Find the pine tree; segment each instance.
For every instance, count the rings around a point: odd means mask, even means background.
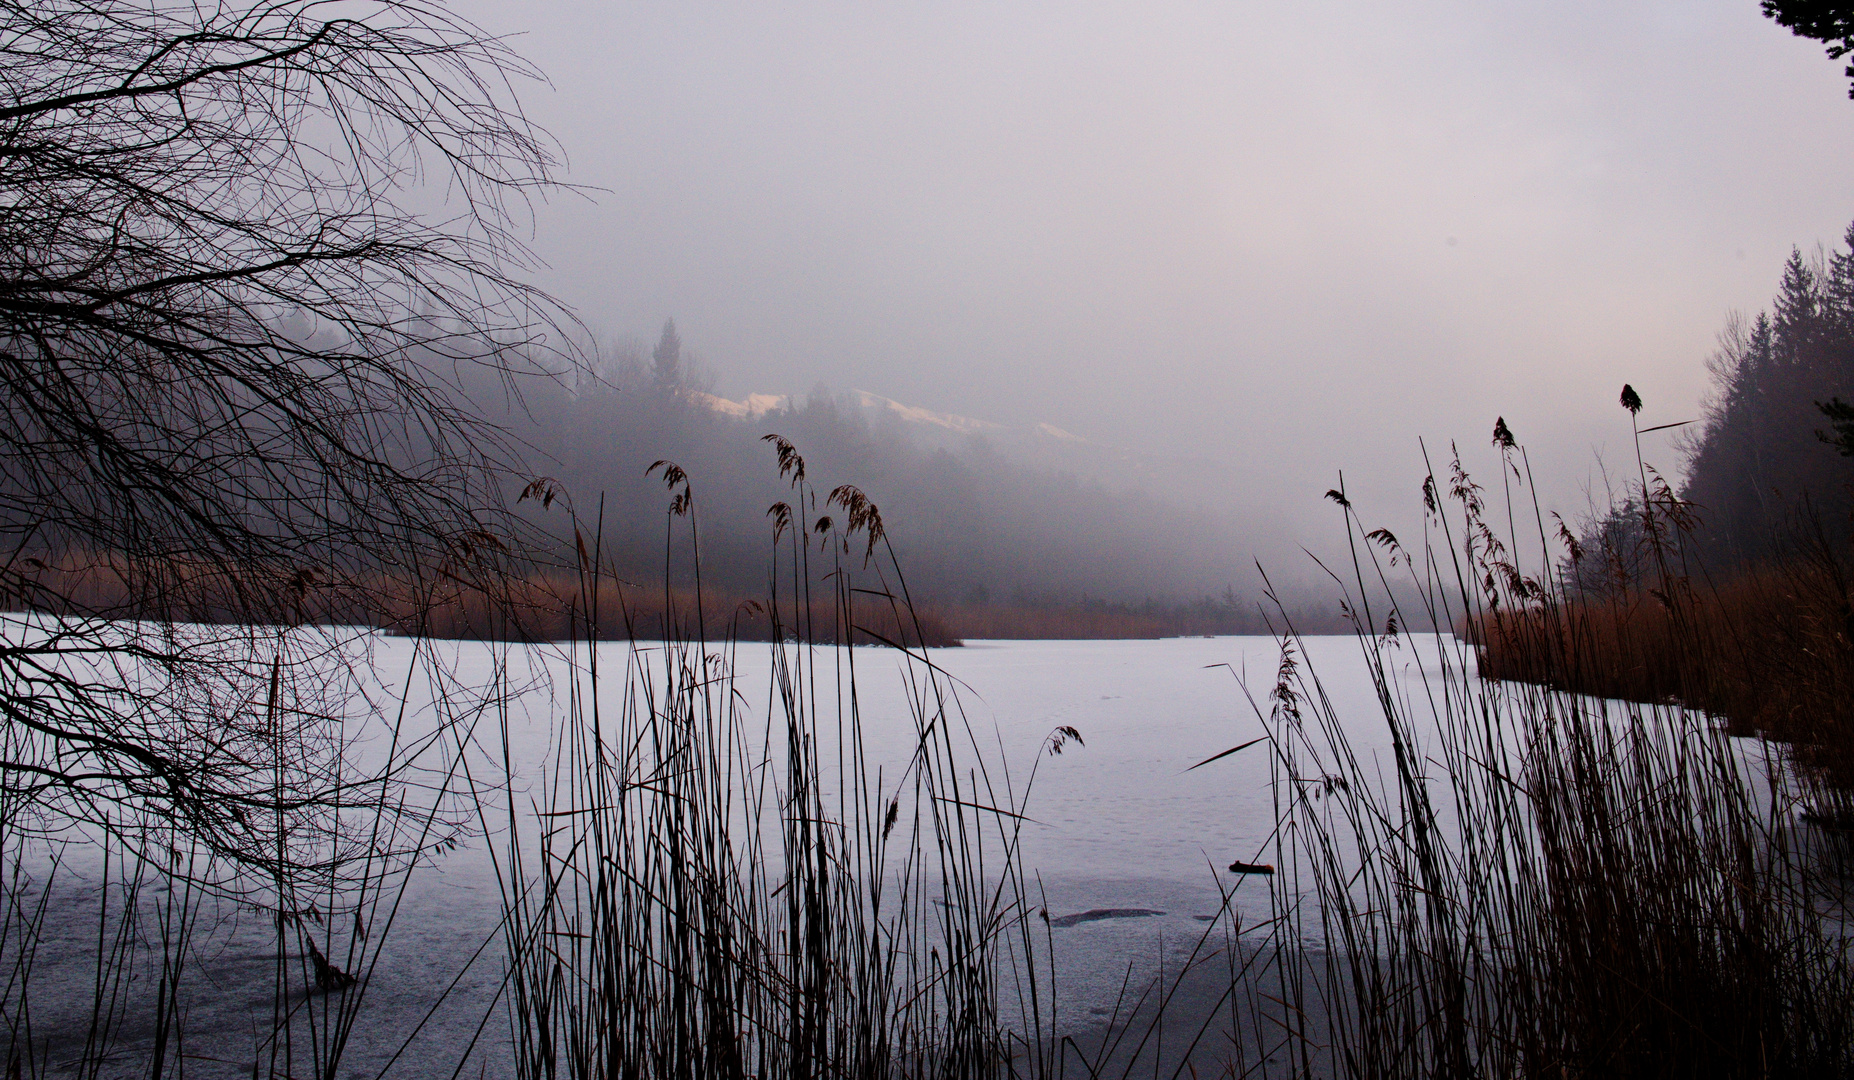
[[[1778,295],[1773,306],[1777,348],[1782,362],[1793,364],[1805,361],[1804,355],[1814,344],[1819,336],[1823,304],[1818,276],[1803,258],[1799,250],[1794,248],[1785,266]]]
[[[682,347],[673,319],[666,319],[660,338],[652,353],[657,384],[668,389],[680,386],[682,381],[681,360]]]
[[[1717,565],[1765,558],[1797,535],[1798,526],[1844,535],[1854,501],[1846,464],[1835,455],[1839,437],[1823,434],[1824,407],[1854,396],[1854,225],[1846,233],[1848,247],[1812,264],[1793,249],[1770,312],[1758,315],[1747,328],[1737,323],[1721,336],[1721,348],[1709,363],[1715,384],[1705,408],[1704,425],[1689,443],[1685,496],[1700,506],[1704,526],[1698,540],[1707,559]]]
[[[1840,59],[1854,52],[1854,5],[1841,0],[1762,0],[1761,7],[1764,14],[1799,36],[1823,42],[1831,59]],[[1845,74],[1854,81],[1854,62],[1845,68]],[[1849,96],[1854,99],[1854,87]]]
[[[1850,329],[1854,327],[1854,224],[1850,224],[1843,241],[1848,250],[1831,252],[1828,263],[1828,276],[1822,291],[1823,317],[1831,332],[1845,340]]]

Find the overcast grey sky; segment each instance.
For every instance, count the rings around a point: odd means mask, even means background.
[[[1728,312],[1765,306],[1790,248],[1838,239],[1854,212],[1854,109],[1838,64],[1760,16],[1756,0],[1486,2],[1218,2],[652,3],[604,1],[461,5],[547,72],[554,87],[524,93],[526,108],[566,146],[572,181],[605,189],[592,203],[560,198],[540,210],[536,246],[553,267],[544,281],[605,332],[647,339],[672,314],[687,344],[717,370],[721,393],[863,388],[922,406],[1001,420],[1047,421],[1090,438],[1223,465],[1190,479],[1190,499],[1252,517],[1308,511],[1340,467],[1367,495],[1411,501],[1421,474],[1415,437],[1485,446],[1494,416],[1503,413],[1566,502],[1601,445],[1617,460],[1627,447],[1626,417],[1613,403],[1625,379],[1649,400],[1645,423],[1695,416],[1708,352]]]

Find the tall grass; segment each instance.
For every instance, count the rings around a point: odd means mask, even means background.
[[[501,596],[468,589],[452,589],[437,604],[398,598],[389,603],[397,611],[384,622],[391,631],[449,638],[507,640],[526,642],[673,640],[705,628],[715,642],[767,641],[788,639],[799,626],[816,627],[821,635],[832,632],[836,625],[828,598],[812,598],[817,610],[798,611],[789,598],[775,611],[766,595],[747,596],[685,587],[651,588],[618,579],[607,566],[609,609],[594,623],[580,605],[581,582],[577,573],[534,574],[507,584]],[[869,605],[858,626],[841,628],[863,646],[892,641],[910,648],[955,646],[961,643],[944,619],[932,611],[891,611],[885,606]]]
[[[1718,577],[1688,559],[1705,510],[1677,496],[1640,455],[1640,431],[1635,432],[1639,488],[1576,538],[1560,523],[1558,531],[1567,549],[1551,594],[1540,604],[1494,606],[1471,617],[1469,629],[1483,674],[1638,702],[1677,702],[1720,718],[1734,734],[1767,736],[1786,742],[1800,779],[1811,788],[1812,816],[1844,826],[1854,825],[1854,602],[1844,540],[1834,539],[1807,498],[1795,507],[1762,563],[1718,568]],[[1622,402],[1634,418],[1642,403],[1626,386]]]
[[[1651,608],[1583,603],[1564,586],[1516,444],[1504,442],[1503,506],[1495,510],[1458,462],[1425,482],[1425,535],[1414,545],[1365,524],[1340,490],[1351,561],[1338,571],[1377,711],[1343,716],[1284,615],[1281,664],[1252,697],[1271,763],[1276,825],[1265,846],[1270,917],[1243,923],[1231,889],[1178,970],[1143,993],[1132,981],[1101,1032],[1058,1039],[1051,928],[1019,844],[1036,767],[1014,777],[964,718],[957,683],[934,660],[874,506],[855,488],[814,491],[795,449],[779,441],[779,465],[794,494],[771,511],[775,545],[764,602],[718,602],[701,591],[699,522],[688,476],[669,465],[670,517],[698,559],[693,587],[643,600],[603,560],[597,518],[575,522],[579,570],[561,596],[573,634],[548,677],[561,696],[544,762],[523,761],[511,664],[434,728],[449,741],[428,786],[467,795],[499,881],[510,1067],[519,1077],[923,1077],[1184,1075],[1215,1058],[1233,1075],[1384,1077],[1833,1076],[1854,1073],[1854,982],[1847,946],[1843,849],[1799,812],[1828,770],[1807,744],[1734,738],[1685,683],[1640,705],[1607,700],[1560,676],[1508,680],[1630,648]],[[271,1020],[251,1043],[250,1075],[344,1076],[361,1010],[418,855],[455,842],[457,822],[441,814],[394,818],[374,797],[253,830],[288,850],[270,879],[228,873],[173,821],[121,821],[102,838],[37,829],[25,796],[0,791],[0,1018],[9,1028],[8,1068],[24,1076],[185,1075],[200,947],[220,933],[228,899],[259,912],[271,941]],[[45,955],[62,890],[76,886],[94,906],[79,1021],[50,1016]],[[285,723],[276,677],[247,671],[242,717],[276,726],[273,783],[327,757],[328,731]],[[1669,576],[1654,599],[1691,672],[1721,644]],[[906,751],[889,761],[866,701],[872,671],[902,680]],[[507,781],[491,799],[466,743],[478,717],[502,721],[490,746]],[[742,648],[767,649],[766,684],[745,686]],[[744,620],[764,621],[766,643],[745,645]],[[1471,635],[1410,632],[1412,626],[1476,628]],[[359,981],[330,980],[314,954]],[[1059,728],[1049,753],[1078,734]]]
[[[1231,894],[1175,974],[1144,990],[1131,983],[1101,1033],[1058,1040],[1031,888],[1014,855],[1024,796],[986,773],[949,681],[926,656],[904,649],[916,750],[897,778],[868,756],[856,678],[863,604],[907,610],[899,582],[854,583],[879,542],[879,517],[864,543],[824,522],[802,543],[791,529],[775,580],[809,617],[829,609],[832,622],[775,634],[768,715],[743,708],[733,645],[702,646],[713,634],[601,652],[587,634],[566,734],[550,765],[533,832],[511,816],[503,859],[514,1022],[523,1076],[1183,1075],[1216,1058],[1235,1076],[1830,1076],[1854,1073],[1854,1002],[1839,855],[1797,811],[1818,766],[1780,744],[1731,738],[1714,716],[1669,700],[1624,705],[1551,682],[1503,681],[1512,668],[1476,667],[1487,628],[1513,627],[1506,656],[1599,632],[1590,610],[1570,603],[1516,444],[1507,441],[1502,515],[1459,465],[1425,482],[1425,535],[1417,546],[1365,525],[1339,490],[1351,547],[1345,600],[1378,707],[1375,716],[1341,716],[1288,623],[1274,683],[1255,689],[1276,795],[1269,919],[1243,924]],[[594,540],[581,583],[586,626],[597,626],[604,587]],[[618,694],[600,694],[599,663],[622,663]],[[1483,627],[1482,637],[1410,633],[1408,626]],[[804,592],[821,568],[831,591],[823,607]],[[1514,524],[1524,512],[1539,528],[1523,541]],[[1166,1013],[1198,1009],[1177,1029]]]
[[[489,686],[462,682],[431,645],[417,645],[405,687],[357,699],[347,665],[370,665],[313,629],[198,628],[200,635],[274,636],[274,662],[222,670],[226,724],[249,729],[261,750],[241,763],[268,796],[262,816],[227,803],[228,830],[248,841],[232,861],[179,822],[151,814],[85,829],[38,814],[29,791],[0,791],[0,1007],[9,1076],[181,1076],[224,1067],[253,1076],[333,1077],[353,1070],[356,1034],[368,1042],[368,1067],[432,1070],[405,1053],[417,1031],[365,1031],[362,1008],[420,861],[459,843],[464,809],[489,845],[503,888],[504,979],[497,997],[510,1010],[512,1059],[488,1062],[525,1076],[979,1076],[1049,1072],[1047,939],[1017,852],[1028,778],[1017,787],[964,721],[953,681],[922,650],[937,632],[914,612],[874,505],[853,488],[814,492],[795,449],[780,443],[780,464],[795,490],[778,514],[768,596],[751,604],[665,586],[657,598],[642,597],[601,561],[598,535],[577,534],[580,572],[561,604],[519,603],[522,582],[468,611],[495,642],[521,641],[544,608],[575,634],[557,647],[481,646],[499,656]],[[485,747],[517,776],[509,726],[485,746],[478,721],[549,701],[519,685],[508,650],[563,660],[565,704],[528,800],[510,785],[493,802],[477,776]],[[214,975],[200,970],[202,954],[267,956],[269,1015],[243,1040],[190,1031],[190,1017],[214,1010]],[[908,703],[908,753],[892,762],[869,756],[859,689],[873,660],[900,676]],[[734,671],[746,637],[766,637],[772,663],[762,711]],[[350,745],[354,704],[386,723],[386,747]],[[109,599],[108,560],[69,556],[41,573],[103,573],[98,596]],[[665,469],[678,495],[670,524],[695,528],[687,476]],[[416,629],[442,632],[457,599],[418,610]],[[408,716],[413,677],[431,676],[429,714]],[[462,1067],[474,1044],[449,1048]],[[88,942],[71,930],[89,912]]]
[[[312,571],[286,574],[258,569],[232,574],[223,567],[194,567],[180,559],[130,560],[118,554],[67,550],[31,557],[20,590],[27,605],[49,614],[117,619],[180,618],[203,624],[239,623],[247,618],[252,594],[293,598],[289,613],[300,624],[370,626],[409,636],[545,643],[583,639],[590,630],[577,603],[580,585],[578,571],[530,565],[498,567],[501,572],[463,577],[439,571],[420,581],[378,573],[350,576],[341,589],[327,584]],[[657,589],[632,586],[596,630],[606,640],[673,636],[667,617],[674,611],[684,616],[683,631],[694,629],[695,590],[685,587]],[[709,590],[701,598],[703,623],[738,640],[770,640],[776,629],[764,596],[730,595]],[[919,647],[959,644],[942,617],[933,611],[911,610],[904,621],[885,609],[865,613],[870,625],[857,632],[863,645],[886,639]],[[166,583],[156,602],[136,597],[128,582],[157,576]],[[828,610],[799,616],[788,602],[779,625],[828,624]]]
[[[1797,816],[1797,758],[1778,744],[1730,738],[1714,716],[1676,703],[1625,704],[1587,696],[1552,680],[1503,682],[1530,649],[1602,648],[1597,630],[1626,635],[1628,623],[1601,624],[1602,609],[1566,604],[1540,514],[1525,505],[1523,451],[1507,439],[1504,531],[1457,459],[1446,479],[1427,478],[1425,535],[1416,546],[1364,526],[1341,491],[1353,559],[1343,574],[1380,714],[1369,726],[1337,713],[1318,676],[1299,665],[1291,626],[1277,678],[1257,707],[1268,728],[1279,817],[1273,842],[1276,920],[1265,945],[1274,976],[1289,992],[1277,1049],[1289,1075],[1734,1077],[1833,1076],[1854,1072],[1854,970],[1850,970],[1841,869]],[[1405,631],[1406,626],[1503,628],[1501,662],[1477,671],[1474,640]],[[1539,524],[1530,573],[1519,555],[1515,509]],[[1363,599],[1388,593],[1391,576],[1405,577],[1421,609]]]
[[[427,666],[435,656],[419,648],[399,687],[377,683],[368,642],[345,630],[172,626],[159,631],[195,658],[220,658],[208,672],[178,677],[153,659],[65,668],[62,677],[88,679],[98,693],[165,696],[171,708],[188,710],[198,725],[160,735],[213,740],[195,760],[217,770],[209,789],[224,793],[174,813],[135,799],[137,778],[90,774],[98,794],[76,812],[33,784],[8,784],[0,794],[0,1050],[8,1077],[185,1076],[229,1068],[243,1075],[332,1077],[340,1073],[413,872],[427,858],[456,846],[464,823],[455,800],[461,744],[484,701]],[[47,758],[41,734],[25,723],[0,728],[0,751],[19,776]],[[64,625],[57,617],[25,616],[8,624],[9,642],[22,647]],[[412,710],[409,691],[421,671],[435,677],[428,706]],[[227,1007],[246,1021],[227,1028]],[[206,790],[207,777],[186,778]]]
[[[600,562],[597,535],[581,533],[580,641],[572,664],[568,710],[539,784],[533,830],[512,798],[499,857],[507,913],[508,989],[521,1077],[978,1077],[1047,1072],[1048,985],[1035,966],[1031,889],[1017,856],[1023,800],[967,727],[952,680],[908,640],[922,637],[874,506],[852,487],[830,493],[827,513],[806,527],[820,502],[794,449],[780,440],[780,464],[795,498],[773,508],[777,547],[763,616],[774,624],[766,711],[755,712],[737,674],[738,636],[711,627],[699,593],[680,609],[665,577],[667,640],[599,647],[614,584]],[[901,761],[873,760],[858,686],[875,659],[897,669],[907,691],[910,753]],[[668,465],[673,515],[701,550],[687,476]],[[898,625],[913,631],[900,640],[881,629]]]
[[[1490,676],[1550,684],[1564,689],[1635,701],[1679,702],[1722,719],[1736,735],[1762,735],[1785,742],[1811,789],[1812,813],[1845,825],[1854,824],[1854,627],[1850,626],[1849,575],[1842,555],[1823,544],[1808,544],[1764,564],[1735,572],[1721,581],[1702,580],[1676,588],[1670,601],[1658,587],[1626,587],[1602,596],[1576,592],[1548,616],[1531,610],[1478,620],[1473,628],[1481,670]]]

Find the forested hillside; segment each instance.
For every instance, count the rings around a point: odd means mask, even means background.
[[[794,497],[763,437],[773,432],[790,440],[804,457],[819,505],[796,508],[809,528],[838,511],[824,504],[824,495],[839,484],[855,484],[877,504],[916,599],[942,611],[957,607],[971,617],[990,611],[1091,613],[1118,626],[1198,631],[1261,629],[1255,601],[1260,596],[1246,544],[1207,514],[1182,508],[1183,500],[1110,487],[1083,470],[1054,469],[1006,441],[934,429],[932,439],[891,413],[861,407],[855,395],[835,395],[820,388],[803,400],[785,400],[743,418],[722,409],[686,364],[624,351],[603,358],[598,376],[569,385],[526,384],[518,402],[491,382],[469,388],[475,406],[530,446],[534,469],[559,479],[587,530],[602,517],[602,546],[608,557],[641,584],[659,582],[666,571],[678,586],[691,580],[687,530],[666,528],[671,492],[646,469],[659,459],[678,463],[690,476],[706,583],[745,597],[763,590],[774,529],[768,507]],[[535,522],[562,522],[558,504]]]
[[[1695,538],[1708,566],[1722,568],[1766,558],[1790,544],[1819,535],[1840,548],[1849,535],[1849,516],[1854,507],[1854,463],[1827,443],[1838,434],[1821,406],[1854,396],[1854,226],[1850,226],[1843,247],[1808,258],[1798,251],[1791,254],[1772,308],[1749,319],[1735,318],[1721,335],[1719,348],[1710,361],[1715,390],[1705,403],[1703,422],[1687,442],[1688,466],[1683,495],[1695,505],[1701,522]]]

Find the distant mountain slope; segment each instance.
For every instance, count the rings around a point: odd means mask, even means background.
[[[602,515],[601,545],[644,580],[662,573],[668,497],[659,478],[644,475],[650,463],[665,459],[684,467],[692,483],[705,567],[715,584],[745,596],[762,587],[773,530],[767,507],[796,497],[761,437],[773,431],[791,440],[805,456],[818,503],[794,508],[813,531],[832,512],[823,499],[839,483],[859,486],[879,506],[917,598],[981,608],[988,604],[1029,605],[1188,603],[1254,592],[1251,547],[1200,511],[1163,503],[1140,476],[1145,460],[1040,419],[1007,422],[927,408],[865,390],[806,397],[759,391],[733,399],[671,380],[637,360],[619,360],[596,382],[529,394],[523,409],[499,411],[495,419],[517,430],[570,492],[583,521]]]
[[[1017,419],[1007,422],[933,410],[860,388],[834,398],[838,408],[861,414],[873,430],[892,428],[920,448],[963,454],[980,447],[1021,467],[1084,477],[1113,491],[1159,490],[1178,474],[1215,475],[1225,464],[1211,459],[1154,454],[1085,437],[1048,421]],[[757,420],[796,406],[793,395],[755,392],[738,401],[700,391],[686,391],[690,400],[717,414],[739,420]]]

